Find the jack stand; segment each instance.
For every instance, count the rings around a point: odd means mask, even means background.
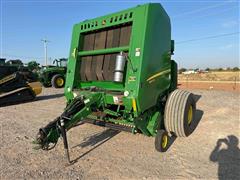
[[[68,144],[66,132],[66,129],[64,127],[64,123],[63,119],[60,120],[61,124],[60,127],[61,133],[63,140],[65,152],[65,155],[69,164],[71,163],[70,158]]]

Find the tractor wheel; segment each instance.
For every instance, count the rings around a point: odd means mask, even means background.
[[[166,152],[169,147],[170,141],[170,137],[168,135],[167,131],[163,130],[158,130],[155,138],[155,149],[159,152]]]
[[[57,88],[62,88],[64,86],[65,82],[65,80],[63,76],[59,74],[53,76],[51,81],[52,87]]]
[[[42,83],[42,85],[46,88],[50,87],[52,86],[46,83]]]
[[[186,137],[188,136],[192,133],[193,129],[193,122],[195,115],[196,107],[196,103],[194,99],[193,94],[186,91],[177,89],[172,92],[169,96],[166,103],[165,107],[164,118],[164,125],[167,132],[172,133],[177,136],[180,137]]]

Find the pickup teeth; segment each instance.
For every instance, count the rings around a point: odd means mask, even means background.
[[[116,123],[123,126],[128,127],[134,128],[136,126],[133,125],[120,123]]]

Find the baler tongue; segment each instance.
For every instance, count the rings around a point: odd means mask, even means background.
[[[84,118],[89,115],[92,111],[91,105],[93,104],[97,104],[101,95],[100,93],[92,93],[87,97],[81,96],[77,96],[71,103],[67,105],[64,112],[61,115],[51,122],[44,127],[39,129],[39,133],[38,131],[35,141],[32,143],[36,144],[35,149],[52,150],[50,149],[54,148],[57,143],[59,137],[62,136],[65,150],[67,159],[69,163],[70,162],[66,132],[68,130],[75,125]]]

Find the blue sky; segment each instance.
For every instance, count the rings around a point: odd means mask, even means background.
[[[103,1],[76,1],[21,1],[1,0],[1,57],[14,59],[19,58],[26,62],[34,59],[41,63],[44,63],[44,51],[41,39],[45,37],[51,41],[48,45],[48,57],[52,60],[56,58],[68,56],[71,38],[72,26],[76,23],[89,19],[146,3],[151,2],[160,2],[168,13],[171,19],[172,27],[172,39],[176,41],[174,59],[178,62],[180,67],[192,68],[221,67],[232,67],[239,66],[239,34],[199,40],[182,43],[180,42],[193,39],[199,39],[224,34],[239,32],[239,2],[234,0],[230,1],[223,0],[213,1],[201,1],[187,0],[183,1],[179,0],[157,1],[119,1],[121,0]]]

